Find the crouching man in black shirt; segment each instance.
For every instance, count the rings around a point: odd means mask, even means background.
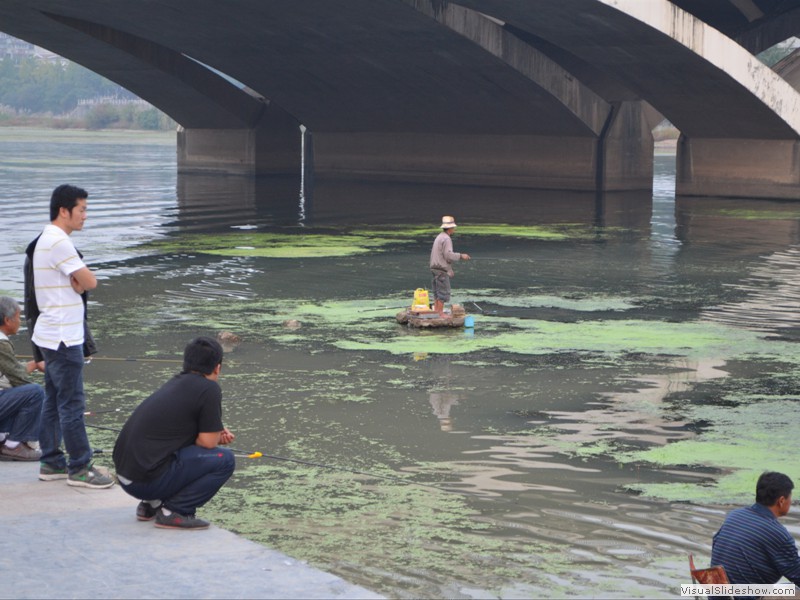
[[[155,519],[155,527],[178,529],[206,529],[210,523],[196,517],[196,509],[209,501],[233,474],[235,463],[233,451],[218,446],[231,443],[235,437],[222,423],[221,389],[217,382],[220,375],[223,351],[217,340],[199,336],[187,345],[184,352],[183,371],[167,382],[137,407],[124,425],[115,445],[113,457],[119,482],[126,493],[141,500],[136,511],[138,520],[147,521]]]

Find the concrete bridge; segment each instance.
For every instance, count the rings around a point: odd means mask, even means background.
[[[49,49],[116,81],[177,120],[179,171],[249,174],[299,174],[301,151],[300,125],[312,133],[315,176],[593,191],[646,190],[652,188],[652,127],[665,116],[683,132],[678,151],[678,195],[800,198],[800,96],[791,85],[751,55],[795,33],[800,25],[800,0],[370,0],[242,0],[234,4],[208,0],[125,0],[4,0],[0,5],[0,28],[7,33]]]

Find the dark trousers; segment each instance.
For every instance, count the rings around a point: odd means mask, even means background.
[[[41,348],[46,363],[45,376],[45,401],[42,409],[40,429],[41,462],[46,463],[55,468],[67,467],[70,474],[76,473],[91,463],[93,453],[87,435],[84,419],[86,406],[83,382],[83,373],[84,359],[82,345],[66,347],[62,342],[57,350]],[[62,439],[69,458],[68,463],[61,446]]]
[[[210,500],[232,475],[235,467],[235,459],[232,450],[220,447],[209,449],[194,445],[175,451],[175,459],[167,470],[156,479],[148,482],[133,482],[129,484],[119,483],[129,495],[141,500],[161,500],[166,508],[182,515],[194,515],[197,508],[202,506]]]
[[[0,390],[0,432],[8,432],[8,440],[20,442],[39,441],[40,419],[45,395],[43,388],[37,384],[25,384],[20,386]]]
[[[432,271],[432,291],[435,300],[439,300],[445,303],[450,301],[451,295],[451,288],[450,277],[446,272],[436,271]]]

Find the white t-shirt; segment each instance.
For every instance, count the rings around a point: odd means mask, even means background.
[[[53,224],[46,225],[34,251],[33,260],[34,284],[36,299],[40,313],[35,325],[32,340],[38,346],[54,350],[58,348],[61,342],[68,346],[82,345],[84,341],[84,305],[80,294],[74,291],[70,282],[70,275],[85,266],[66,232]]]

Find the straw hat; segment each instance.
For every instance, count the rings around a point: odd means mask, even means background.
[[[442,221],[441,228],[443,229],[456,228],[457,226],[454,220],[454,216],[443,216]]]

